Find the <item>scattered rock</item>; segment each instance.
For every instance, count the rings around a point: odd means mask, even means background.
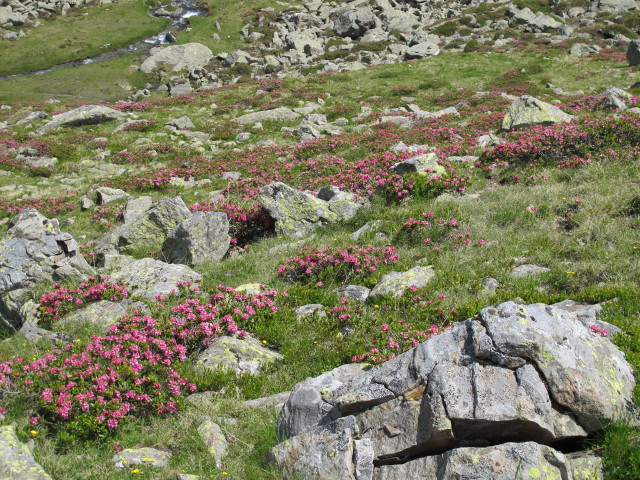
[[[357,241],[359,240],[361,236],[368,232],[370,232],[380,228],[382,225],[382,220],[373,220],[368,222],[356,231],[351,234],[350,237],[352,240]]]
[[[322,304],[308,304],[302,306],[295,309],[298,322],[307,317],[325,318],[327,316]]]
[[[171,120],[165,123],[165,125],[172,127],[178,130],[188,130],[195,129],[195,126],[188,116],[185,115],[179,118]]]
[[[228,448],[228,443],[219,425],[211,420],[206,420],[198,426],[197,431],[200,437],[205,444],[210,454],[214,457],[217,468],[221,468],[223,456],[226,456]]]
[[[420,59],[438,55],[440,52],[438,45],[434,43],[430,42],[425,42],[423,43],[419,43],[408,48],[405,52],[405,58],[409,60],[412,59]]]
[[[103,186],[96,189],[95,194],[96,200],[98,205],[104,205],[116,201],[130,197],[130,195],[121,189],[117,189]]]
[[[107,332],[110,326],[118,321],[121,317],[127,313],[126,309],[119,303],[103,300],[98,302],[89,304],[65,316],[57,322],[58,327],[66,324],[70,324],[84,322],[89,322],[95,324],[98,328],[98,332],[103,334]]]
[[[142,447],[138,448],[125,449],[118,453],[112,458],[115,468],[119,469],[132,467],[140,465],[158,467],[166,467],[171,456],[172,453],[148,447]]]
[[[123,215],[125,224],[129,224],[146,212],[153,206],[153,202],[151,197],[147,196],[140,196],[142,197],[131,198],[127,203],[124,210]]]
[[[524,264],[515,266],[511,273],[513,276],[520,277],[539,274],[549,272],[550,270],[549,268],[532,264]]]
[[[281,410],[281,409],[289,397],[292,392],[288,391],[256,399],[248,400],[243,402],[243,406],[250,408],[273,408],[277,410]]]
[[[346,192],[341,191],[339,187],[331,186],[322,187],[318,193],[317,198],[326,202],[327,202],[328,208],[337,215],[339,220],[347,220],[353,218],[357,212],[364,204],[364,200],[359,199],[356,195]]]
[[[626,58],[631,66],[635,66],[640,64],[640,40],[632,40],[629,44],[626,54]]]

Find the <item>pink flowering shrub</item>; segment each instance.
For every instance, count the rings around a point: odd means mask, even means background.
[[[178,411],[184,396],[196,390],[196,385],[180,373],[182,363],[219,335],[237,335],[242,338],[247,334],[237,326],[236,321],[250,323],[252,317],[259,315],[273,315],[278,310],[274,300],[278,292],[267,292],[251,297],[238,293],[228,287],[218,286],[218,292],[209,297],[199,294],[197,288],[187,293],[188,284],[181,287],[181,295],[158,297],[158,311],[153,317],[136,312],[133,316],[125,315],[103,336],[93,335],[90,342],[77,342],[52,351],[38,359],[17,358],[0,364],[0,388],[27,393],[36,403],[39,416],[59,430],[63,438],[77,437],[92,438],[105,435],[130,419],[155,414],[166,414]],[[56,316],[55,310],[74,303],[65,296],[87,299],[102,297],[110,289],[100,285],[86,286],[64,292],[60,289],[42,298],[41,312],[64,296],[63,302],[46,314]]]
[[[89,304],[103,300],[118,301],[128,297],[128,290],[126,286],[108,282],[109,277],[97,277],[91,276],[87,281],[82,283],[76,288],[70,288],[62,287],[58,284],[54,284],[55,291],[41,296],[38,308],[35,314],[40,324],[45,327],[49,327],[62,318],[73,311],[83,307]]]
[[[365,278],[377,270],[380,265],[397,262],[399,256],[396,252],[396,248],[391,246],[383,247],[375,247],[349,246],[335,248],[331,247],[321,248],[306,247],[298,252],[298,256],[286,260],[287,264],[278,267],[278,274],[290,281],[318,281],[327,280],[341,282],[346,282]]]
[[[436,217],[435,212],[430,211],[426,212],[422,212],[418,218],[411,217],[407,219],[401,228],[396,231],[395,241],[415,243],[421,242],[432,248],[436,252],[452,247],[458,249],[464,246],[479,245],[484,245],[485,241],[482,239],[474,240],[471,232],[461,230],[459,221],[454,218]]]

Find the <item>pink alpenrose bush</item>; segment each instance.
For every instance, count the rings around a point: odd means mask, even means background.
[[[18,358],[0,364],[0,387],[5,391],[18,391],[30,395],[37,404],[36,410],[40,417],[60,431],[64,437],[92,438],[105,435],[130,419],[155,414],[167,414],[177,411],[186,395],[196,390],[196,385],[180,374],[180,364],[220,335],[236,335],[244,339],[246,333],[237,326],[236,321],[250,322],[251,317],[264,314],[271,315],[277,310],[274,299],[278,292],[267,292],[251,297],[241,294],[228,287],[218,286],[218,292],[207,298],[194,290],[187,292],[188,285],[183,285],[179,296],[159,297],[159,313],[152,317],[137,311],[133,316],[125,315],[103,336],[93,335],[90,342],[76,342],[54,350],[37,359]],[[91,287],[72,289],[75,295],[86,300]],[[60,296],[61,288],[49,295],[42,296],[45,304]],[[51,316],[55,314],[41,305],[41,313]],[[127,291],[125,286],[111,286],[118,291]],[[94,291],[100,296],[100,288]]]

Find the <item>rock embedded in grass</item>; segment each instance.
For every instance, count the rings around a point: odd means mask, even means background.
[[[0,477],[5,479],[18,480],[52,480],[52,477],[48,475],[41,465],[37,463],[33,456],[32,452],[33,446],[28,444],[23,444],[18,438],[15,425],[0,426]]]
[[[405,291],[411,287],[416,287],[420,288],[426,286],[434,277],[435,273],[431,267],[418,266],[404,272],[392,272],[383,276],[379,282],[371,291],[369,295],[369,299],[374,299],[389,296],[396,298],[401,296]]]
[[[42,134],[60,128],[85,125],[93,125],[113,121],[124,121],[128,118],[127,114],[111,108],[99,105],[87,105],[53,116],[49,122],[36,130],[36,134]]]
[[[537,125],[549,125],[559,123],[563,123],[571,121],[574,117],[564,112],[555,106],[528,95],[522,95],[510,105],[504,118],[501,127],[503,131],[507,131],[519,128]]]
[[[119,469],[142,465],[149,467],[149,466],[161,468],[167,466],[172,454],[169,452],[149,447],[141,447],[139,448],[135,448],[125,449],[118,453],[112,458],[115,468]]]
[[[195,361],[195,365],[200,368],[213,371],[220,369],[230,371],[239,374],[246,374],[255,375],[259,374],[263,365],[269,363],[281,360],[283,358],[281,354],[269,349],[257,340],[251,337],[247,337],[243,339],[226,336],[221,336],[212,340],[207,348],[202,353],[198,355]]]

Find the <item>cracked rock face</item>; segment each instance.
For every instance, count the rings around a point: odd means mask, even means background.
[[[77,243],[70,234],[60,231],[58,221],[48,219],[34,209],[28,209],[23,211],[12,220],[6,236],[0,244],[0,324],[5,328],[18,329],[24,321],[20,314],[20,310],[26,299],[25,295],[32,286],[39,282],[50,282],[58,280],[75,280],[82,279],[84,275],[94,273],[91,268],[80,254]]]
[[[584,438],[605,426],[611,419],[630,413],[635,382],[631,368],[620,351],[606,338],[593,335],[575,312],[541,304],[525,305],[508,302],[482,310],[478,315],[384,364],[368,371],[358,370],[355,365],[345,366],[298,384],[293,390],[278,419],[278,433],[290,438],[273,449],[270,460],[283,468],[311,479],[512,478],[517,465],[537,470],[542,478],[571,478],[572,462],[548,445]],[[586,463],[598,470],[598,459]]]

